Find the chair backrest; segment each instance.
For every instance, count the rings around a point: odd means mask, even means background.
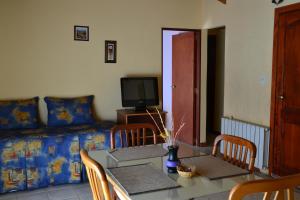
[[[247,195],[255,193],[264,193],[264,200],[268,200],[272,199],[277,200],[284,200],[286,195],[288,200],[294,200],[294,188],[299,185],[300,185],[300,174],[295,174],[297,175],[293,175],[275,179],[269,179],[250,181],[239,184],[234,187],[231,191],[229,196],[229,200],[240,200]]]
[[[240,137],[222,134],[222,135],[217,136],[214,142],[214,145],[212,155],[215,156],[217,155],[217,150],[218,144],[222,141],[224,141],[223,148],[223,159],[231,163],[244,169],[248,166],[248,170],[252,173],[254,172],[254,166],[256,155],[256,147],[254,143],[245,139]],[[250,154],[249,158],[247,158],[249,153]],[[249,160],[249,163],[247,163],[247,160]]]
[[[155,126],[151,124],[147,123],[141,123],[139,124],[129,124],[115,125],[111,130],[111,149],[114,149],[116,146],[115,142],[116,134],[119,134],[120,140],[122,147],[147,145],[146,144],[147,140],[147,132],[150,132],[152,136],[148,138],[153,140],[153,144],[157,144],[157,135]]]
[[[84,165],[85,165],[88,177],[92,192],[94,200],[112,200],[107,179],[106,174],[103,168],[98,162],[94,160],[88,155],[87,151],[82,149],[80,152],[81,158]]]

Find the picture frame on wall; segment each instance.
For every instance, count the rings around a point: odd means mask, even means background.
[[[107,40],[105,42],[105,63],[116,63],[117,61],[117,41]]]
[[[74,28],[74,40],[79,41],[89,41],[89,26],[81,26],[75,25]]]

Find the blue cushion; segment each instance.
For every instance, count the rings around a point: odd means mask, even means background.
[[[61,126],[72,125],[89,124],[94,123],[94,119],[92,113],[92,105],[94,97],[93,95],[89,96],[73,98],[65,98],[45,97],[44,99],[47,105],[48,111],[48,126]]]
[[[4,100],[0,101],[0,128],[1,130],[6,129],[14,129],[33,128],[37,128],[39,124],[38,123],[38,102],[39,98],[35,96],[35,98],[20,100]]]

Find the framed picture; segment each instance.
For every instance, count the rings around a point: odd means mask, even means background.
[[[107,40],[105,42],[105,63],[116,63],[117,61],[116,57],[117,53],[117,41],[113,41]]]
[[[89,41],[89,27],[87,26],[74,26],[74,40],[81,41]]]

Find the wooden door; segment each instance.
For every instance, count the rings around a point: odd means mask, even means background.
[[[185,124],[178,139],[192,145],[199,145],[199,141],[200,105],[200,39],[200,32],[187,32],[176,35],[174,35],[172,39],[172,81],[173,85],[172,98],[172,109],[174,124],[174,131],[178,130],[182,120]]]
[[[300,100],[300,4],[296,4],[276,9],[275,16],[274,48],[273,67],[272,94],[271,119],[271,136],[270,167],[272,173],[281,176],[300,172]]]

